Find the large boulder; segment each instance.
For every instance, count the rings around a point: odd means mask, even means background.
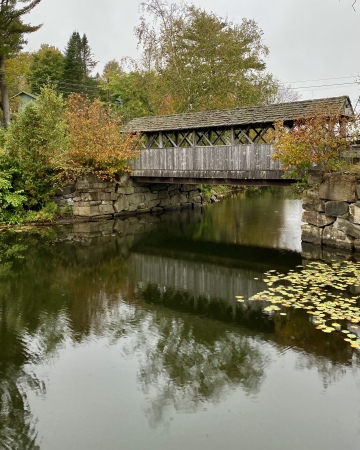
[[[301,226],[301,237],[302,241],[314,244],[320,244],[322,243],[322,239],[323,229],[313,225],[307,224],[305,224]]]
[[[319,197],[323,199],[338,201],[353,202],[357,200],[357,194],[356,190],[359,174],[353,173],[328,173],[323,175],[323,180],[319,187]]]
[[[335,217],[330,217],[324,214],[322,214],[316,211],[304,211],[302,215],[302,221],[312,225],[315,225],[317,227],[323,227],[329,225],[335,221]]]
[[[302,206],[304,210],[323,212],[325,211],[325,201],[319,197],[319,193],[318,190],[313,189],[309,189],[306,193],[302,200]]]
[[[349,209],[349,204],[343,201],[327,201],[325,204],[325,214],[328,216],[333,216],[337,217],[342,216],[348,213]]]
[[[346,249],[351,250],[353,247],[354,238],[349,236],[343,231],[342,227],[338,225],[338,221],[333,224],[324,228],[323,231],[322,240],[323,244],[333,247]]]
[[[349,207],[349,211],[350,215],[349,220],[354,223],[356,224],[360,224],[360,205],[357,201],[357,203],[351,204]]]

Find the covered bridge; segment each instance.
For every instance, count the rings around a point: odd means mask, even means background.
[[[296,119],[310,117],[321,112],[329,112],[349,116],[354,115],[349,96],[329,98],[261,106],[168,115],[137,118],[129,122],[124,131],[142,133],[142,149],[139,157],[132,163],[132,175],[137,181],[150,182],[264,185],[290,184],[295,181],[282,179],[284,173],[279,162],[272,159],[273,147],[269,137],[269,130],[273,129],[275,121],[282,121],[290,128]]]

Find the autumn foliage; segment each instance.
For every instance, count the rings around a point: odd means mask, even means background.
[[[82,172],[90,172],[95,173],[103,178],[113,178],[117,173],[122,172],[129,171],[129,160],[134,158],[137,154],[138,138],[133,135],[120,133],[121,125],[118,119],[113,116],[99,99],[92,101],[78,94],[72,94],[69,98],[65,115],[65,119],[67,126],[68,143],[69,147],[68,152],[68,160],[73,168],[77,168],[82,170]]]
[[[355,138],[358,132],[359,119],[355,117],[344,117],[338,114],[319,112],[308,118],[299,119],[295,120],[292,128],[286,127],[283,122],[276,122],[273,134],[275,152],[272,157],[279,160],[283,165],[284,169],[288,172],[287,176],[294,178],[303,178],[307,171],[314,166],[319,166],[324,171],[333,171],[338,169],[341,161],[341,157]]]
[[[0,221],[10,221],[9,217],[14,217],[16,222],[24,211],[40,211],[50,202],[56,190],[84,175],[93,174],[103,179],[115,179],[122,173],[128,171],[130,160],[136,157],[139,140],[137,136],[127,133],[121,133],[122,123],[114,116],[109,108],[98,100],[93,101],[78,94],[73,94],[66,100],[50,86],[44,86],[35,102],[30,103],[15,116],[9,127],[0,134]]]

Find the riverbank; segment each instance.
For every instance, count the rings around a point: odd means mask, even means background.
[[[52,214],[39,214],[39,220],[28,220],[19,223],[5,224],[0,224],[0,230],[16,227],[26,230],[35,227],[58,225],[63,225],[121,219],[143,215],[158,215],[168,211],[200,208],[212,203],[219,202],[233,194],[245,191],[246,187],[218,185],[192,185],[164,184],[160,183],[149,185],[139,185],[133,182],[129,176],[124,176],[119,183],[107,182],[94,177],[88,177],[68,186],[56,195]]]

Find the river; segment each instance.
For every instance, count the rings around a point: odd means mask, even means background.
[[[264,312],[266,302],[247,300],[266,288],[264,273],[272,269],[284,274],[306,264],[302,256],[300,235],[301,203],[275,189],[263,193],[241,194],[198,210],[173,212],[159,216],[146,215],[115,221],[93,222],[21,232],[17,230],[2,232],[0,238],[0,450],[73,450],[181,450],[186,449],[303,450],[356,449],[360,444],[360,354],[335,333],[321,333],[304,310],[290,308],[282,315]],[[244,302],[237,301],[236,296],[244,296]]]

